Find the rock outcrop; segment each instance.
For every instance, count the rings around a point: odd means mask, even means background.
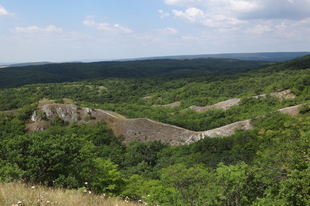
[[[239,103],[241,99],[239,98],[233,98],[235,99],[231,99],[224,101],[218,103],[213,105],[203,107],[195,106],[188,107],[196,112],[202,113],[208,110],[217,109],[222,109],[226,111],[227,110],[231,107],[239,104]],[[270,93],[271,96],[274,96],[281,99],[294,99],[296,96],[290,92],[292,91],[290,90],[285,90],[285,91]],[[265,94],[261,94],[263,95],[253,96],[255,98],[264,97],[267,95]]]
[[[33,115],[31,117],[32,124],[27,124],[27,128],[32,131],[43,131],[48,129],[49,128],[46,124],[47,120],[48,121],[54,122],[56,116],[59,116],[63,121],[67,123],[71,123],[73,121],[78,121],[79,119],[79,114],[78,107],[74,105],[54,104],[47,104],[49,105],[44,105],[40,107],[39,107],[37,111],[34,111]],[[84,108],[83,111],[89,113],[87,112],[92,111],[88,108]]]
[[[65,122],[69,123],[73,121],[78,121],[78,123],[88,123],[83,120],[85,116],[91,115],[93,119],[91,119],[87,122],[99,121],[103,120],[107,122],[115,135],[124,135],[125,139],[124,141],[127,145],[130,141],[135,140],[146,142],[160,140],[171,145],[188,144],[197,141],[206,136],[210,137],[227,136],[233,135],[236,129],[251,129],[252,127],[249,120],[238,122],[215,129],[207,131],[199,132],[190,131],[180,127],[165,124],[144,118],[134,119],[128,119],[114,112],[96,109],[95,111],[88,108],[78,108],[74,105],[51,104],[40,107],[32,114],[31,120],[34,122],[28,125],[28,129],[32,131],[43,131],[48,129],[47,121],[54,121],[54,119],[57,115]],[[42,120],[42,116],[44,116],[45,120]]]
[[[237,98],[233,98],[235,99],[232,99],[225,101],[220,102],[216,104],[204,107],[192,106],[190,106],[190,110],[191,109],[197,112],[202,113],[208,110],[217,109],[224,109],[225,111],[231,107],[235,105],[238,105],[241,99]]]
[[[253,129],[253,127],[250,123],[250,120],[240,121],[218,128],[206,131],[196,132],[179,127],[165,124],[144,118],[132,119],[127,119],[121,115],[113,112],[99,109],[93,110],[86,108],[79,108],[74,105],[69,105],[54,104],[50,105],[44,105],[34,112],[31,118],[34,122],[28,125],[28,129],[34,131],[43,131],[49,128],[46,123],[48,121],[53,121],[57,114],[63,121],[70,123],[77,120],[79,124],[83,124],[91,122],[97,122],[103,120],[109,125],[115,135],[124,135],[125,139],[124,141],[127,145],[131,140],[136,140],[144,142],[148,142],[157,140],[161,140],[161,141],[171,145],[175,145],[188,144],[199,140],[206,137],[223,137],[233,135],[236,129],[247,130]],[[280,112],[292,115],[296,115],[298,112],[298,107],[302,105],[296,105],[296,106],[280,109]],[[42,113],[45,113],[46,120],[39,119]],[[83,119],[90,114],[92,118],[86,121]]]

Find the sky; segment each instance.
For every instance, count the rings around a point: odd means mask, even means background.
[[[112,0],[29,0],[25,1],[17,0],[0,0],[0,63],[30,62],[47,61],[54,62],[92,60],[104,60],[145,57],[178,55],[267,52],[285,52],[310,51],[310,0]]]

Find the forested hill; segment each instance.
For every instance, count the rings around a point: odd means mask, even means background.
[[[274,64],[274,62],[260,61],[246,61],[231,59],[203,58],[199,59],[194,59],[174,60],[170,59],[154,60],[128,61],[122,62],[118,61],[86,63],[65,63],[27,66],[23,67],[18,67],[0,68],[0,88],[7,88],[18,87],[26,84],[47,83],[54,83],[78,81],[89,79],[95,79],[107,77],[132,78],[168,77],[185,77],[205,75],[217,75],[225,73],[234,73],[257,67],[264,65]]]
[[[136,201],[142,200],[151,205],[235,206],[273,206],[310,205],[310,103],[310,55],[290,61],[248,70],[248,65],[208,67],[191,60],[157,61],[157,65],[147,67],[146,61],[138,67],[140,62],[132,62],[132,74],[129,67],[120,67],[118,62],[106,62],[112,65],[106,73],[125,72],[118,75],[134,75],[140,78],[120,78],[110,77],[100,78],[96,65],[102,63],[93,63],[94,69],[86,70],[82,64],[61,64],[62,67],[37,66],[23,67],[26,80],[35,83],[41,75],[30,77],[39,68],[49,68],[50,74],[64,73],[59,77],[65,80],[70,73],[73,79],[89,72],[88,77],[98,74],[98,78],[74,82],[30,84],[15,88],[0,89],[0,112],[0,133],[0,183],[22,181],[29,185],[38,184],[66,189],[68,194],[86,191],[83,197],[88,198],[87,192],[107,195],[102,197],[119,198]],[[158,135],[161,141],[152,141],[142,129],[152,132],[150,127],[158,122],[178,126],[191,131],[206,131],[243,120],[254,126],[251,130],[236,130],[226,136],[209,138],[205,132],[201,132],[197,142],[176,146],[163,143],[162,135]],[[234,98],[239,102],[223,109],[217,108],[197,112],[189,106],[209,106]],[[173,66],[171,62],[177,62],[185,68],[198,68],[196,75],[178,76],[180,70],[167,69]],[[293,117],[283,112],[283,108],[293,106],[295,111]],[[141,129],[134,125],[126,128],[125,121],[130,122],[140,121]],[[140,138],[128,139],[125,146],[123,132]],[[17,68],[9,68],[10,75],[18,74]],[[159,77],[158,71],[166,71],[167,77]],[[12,197],[23,200],[19,193],[12,193]],[[66,114],[73,117],[71,123],[66,121]],[[37,109],[53,102],[58,103],[45,108]],[[23,75],[13,81],[23,81]],[[190,73],[195,73],[196,69],[189,69]],[[205,71],[201,75],[195,76],[201,71]],[[276,94],[286,94],[280,98]],[[117,128],[119,132],[113,132],[113,128]],[[21,82],[12,82],[11,86]],[[75,70],[73,65],[80,65]],[[145,73],[139,74],[146,67]],[[43,69],[40,74],[47,74]],[[157,131],[163,131],[160,126]],[[52,113],[54,117],[49,119]]]
[[[136,60],[157,59],[181,59],[206,58],[210,57],[215,58],[227,58],[243,60],[267,61],[286,61],[305,56],[310,54],[310,52],[261,52],[257,53],[234,53],[214,54],[209,54],[191,55],[187,55],[171,56],[153,57],[139,58]]]

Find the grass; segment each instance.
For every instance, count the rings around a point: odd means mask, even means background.
[[[137,206],[138,204],[131,202],[126,202],[122,200],[116,198],[112,198],[87,193],[79,192],[76,190],[69,190],[50,188],[42,186],[33,186],[25,184],[19,182],[5,183],[0,183],[0,206],[29,206],[33,205],[48,206],[97,206]]]

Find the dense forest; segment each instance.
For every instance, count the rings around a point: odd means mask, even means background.
[[[274,64],[274,61],[245,61],[233,59],[207,58],[203,58],[199,59],[185,59],[175,60],[171,59],[134,61],[113,61],[105,62],[83,63],[60,63],[40,65],[31,65],[23,67],[16,67],[0,68],[0,88],[12,88],[22,86],[26,84],[43,83],[52,83],[69,82],[109,77],[132,78],[163,77],[185,77],[189,76],[194,77],[202,75],[213,75],[225,73],[229,73],[256,68],[262,65]]]
[[[142,200],[150,205],[260,205],[310,205],[309,189],[310,119],[309,107],[310,93],[310,55],[294,60],[282,63],[243,62],[238,60],[228,68],[226,60],[221,65],[217,61],[213,66],[211,60],[167,60],[152,64],[141,76],[135,76],[139,71],[139,61],[124,64],[122,69],[113,68],[113,75],[94,79],[78,79],[79,73],[71,65],[33,66],[21,68],[30,74],[37,69],[39,74],[49,69],[55,71],[54,75],[63,73],[67,77],[56,82],[54,78],[41,82],[30,78],[23,82],[2,83],[0,93],[0,149],[0,181],[6,182],[22,180],[26,182],[70,189],[87,189],[98,194],[104,193],[110,196],[128,197],[132,200]],[[64,123],[58,116],[51,122],[49,131],[32,132],[26,131],[26,124],[30,122],[29,118],[42,98],[54,100],[58,103],[64,103],[64,99],[71,99],[76,105],[113,111],[130,118],[145,117],[165,123],[197,131],[212,129],[241,120],[250,119],[254,129],[246,131],[239,130],[229,137],[205,138],[189,145],[171,146],[158,141],[151,142],[133,141],[127,145],[123,144],[124,136],[114,136],[108,124],[103,121],[84,125],[73,121],[69,124]],[[226,110],[218,109],[198,113],[188,108],[192,105],[204,106],[237,97],[241,99],[240,103]],[[278,112],[278,109],[304,103],[296,117]],[[270,95],[271,92],[289,90],[297,97],[293,99],[282,99]],[[92,71],[100,71],[99,63],[92,63],[90,67],[89,74],[96,76]],[[187,68],[198,68],[195,76],[190,69],[186,75],[182,71]],[[175,102],[180,102],[179,106],[173,108],[162,106]],[[168,68],[176,68],[163,75],[157,75]],[[18,68],[10,68],[13,76]],[[262,94],[267,96],[255,98],[253,96]],[[147,65],[147,61],[142,61],[141,65]],[[5,111],[17,110],[12,114]],[[15,81],[23,76],[15,76]],[[137,68],[130,74],[132,68]],[[71,74],[72,79],[67,79]]]

